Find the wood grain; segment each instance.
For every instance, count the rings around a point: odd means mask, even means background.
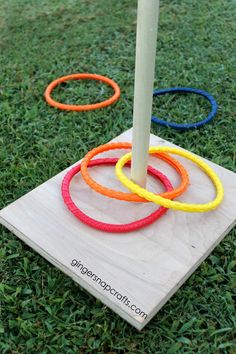
[[[169,210],[162,218],[152,225],[140,231],[126,234],[108,234],[92,229],[78,221],[67,209],[63,203],[60,192],[61,181],[67,170],[62,172],[0,211],[0,222],[37,252],[80,284],[91,293],[138,329],[142,329],[148,322],[194,271],[236,223],[236,174],[217,165],[207,161],[220,177],[225,189],[225,197],[221,206],[216,211],[205,213],[187,213]],[[111,200],[89,189],[78,174],[72,183],[71,190],[73,199],[82,210],[91,216],[103,221],[118,223],[125,223],[141,217],[154,210],[156,206],[150,203],[140,204]],[[197,203],[210,201],[214,197],[215,191],[208,177],[191,162],[178,157],[189,172],[191,184],[187,192],[179,200]],[[91,169],[91,175],[98,181],[111,187],[126,191],[116,178],[113,167],[100,166]],[[179,178],[173,169],[164,162],[151,157],[149,162],[169,176],[174,185],[179,184]],[[151,135],[150,145],[174,145],[158,137]],[[161,191],[162,189],[154,179],[149,178],[147,185],[151,191]],[[113,141],[131,141],[132,130],[128,130]],[[105,156],[121,156],[122,151],[101,154]],[[81,266],[77,267],[71,265],[73,259],[80,261]],[[94,280],[96,275],[101,280]],[[114,291],[109,291],[108,284]],[[131,306],[135,305],[136,312]],[[127,168],[127,174],[131,173]]]

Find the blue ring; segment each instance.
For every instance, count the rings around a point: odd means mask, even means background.
[[[217,112],[218,107],[217,103],[213,97],[212,95],[211,95],[207,92],[199,89],[182,87],[174,87],[176,88],[171,88],[159,90],[154,90],[153,95],[153,97],[158,96],[165,95],[163,94],[182,93],[192,93],[200,95],[204,97],[210,102],[211,106],[211,111],[208,116],[204,119],[200,121],[195,123],[191,123],[181,124],[165,121],[157,117],[153,116],[151,120],[154,122],[164,126],[170,127],[179,130],[186,130],[191,129],[198,128],[204,125],[209,122],[213,119]]]

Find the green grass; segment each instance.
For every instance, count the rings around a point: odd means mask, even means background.
[[[30,0],[0,0],[0,161],[0,208],[4,207],[82,157],[91,148],[106,142],[132,125],[132,112],[134,71],[136,0],[69,0],[34,1]],[[236,354],[236,327],[234,302],[236,282],[235,271],[235,228],[201,266],[153,319],[141,333],[137,331],[25,245],[4,228],[0,227],[1,236],[0,265],[0,353],[99,353],[170,354],[175,353]],[[236,172],[235,61],[235,1],[162,0],[159,33],[155,87],[190,86],[204,89],[212,93],[219,105],[219,112],[214,121],[200,130],[182,133],[152,125],[152,132]],[[118,103],[106,109],[87,113],[60,112],[48,106],[44,101],[43,92],[48,83],[57,77],[76,72],[93,72],[111,77],[121,86],[122,96]],[[161,116],[178,122],[195,121],[206,114],[209,107],[203,99],[190,96],[155,98],[153,111]],[[86,103],[104,99],[110,92],[102,84],[73,82],[56,89],[54,97],[72,103],[81,102]]]

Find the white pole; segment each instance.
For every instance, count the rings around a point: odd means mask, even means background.
[[[144,187],[146,184],[148,153],[150,134],[150,130],[152,109],[153,87],[155,65],[156,49],[157,35],[159,8],[159,0],[138,0],[137,34],[136,37],[136,52],[135,75],[134,101],[133,120],[132,153],[131,178],[134,182]]]

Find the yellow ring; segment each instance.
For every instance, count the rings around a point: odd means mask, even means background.
[[[200,167],[211,179],[216,189],[217,194],[214,200],[208,203],[204,204],[193,204],[185,203],[174,201],[161,197],[150,192],[136,184],[130,180],[126,177],[122,170],[123,166],[131,159],[132,153],[125,154],[124,156],[119,159],[115,167],[117,177],[121,182],[125,186],[131,191],[144,198],[159,205],[163,206],[167,208],[189,212],[206,212],[214,209],[218,207],[222,201],[224,196],[224,189],[222,184],[219,178],[212,168],[207,165],[204,161],[200,159],[195,155],[187,151],[178,149],[173,147],[159,146],[155,147],[149,147],[149,153],[152,154],[162,152],[172,153],[186,158],[190,160]]]

